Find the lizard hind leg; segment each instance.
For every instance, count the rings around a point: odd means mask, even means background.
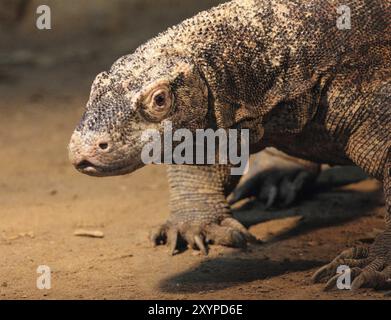
[[[391,113],[390,109],[391,97],[389,89],[391,84],[387,80],[390,72],[386,72],[388,76],[381,78],[381,73],[369,82],[363,82],[360,92],[354,95],[348,93],[355,92],[353,83],[348,79],[343,83],[336,83],[335,94],[331,93],[329,103],[334,113],[332,117],[332,124],[339,124],[339,126],[331,126],[335,135],[339,132],[352,132],[347,140],[345,151],[349,158],[371,176],[383,182],[383,187],[386,204],[386,211],[385,218],[386,230],[378,236],[370,247],[363,247],[355,248],[345,251],[331,262],[317,271],[312,278],[316,282],[327,281],[326,289],[335,288],[338,277],[336,273],[338,266],[344,265],[348,266],[347,272],[351,271],[351,289],[356,290],[362,287],[367,287],[379,289],[386,289],[391,288],[391,153]],[[351,117],[342,117],[337,115],[341,108],[351,113]],[[344,96],[348,99],[342,105],[339,96]]]
[[[391,289],[391,171],[391,160],[385,169],[384,180],[384,191],[386,202],[386,212],[385,216],[386,230],[377,237],[371,247],[358,247],[346,250],[339,255],[330,263],[322,267],[314,274],[312,278],[314,282],[328,281],[324,289],[328,290],[335,288],[337,280],[341,275],[336,273],[338,267],[342,265],[347,265],[352,278],[351,289],[356,290],[363,287],[368,287],[378,289]]]

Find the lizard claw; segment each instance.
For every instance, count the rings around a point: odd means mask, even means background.
[[[176,223],[168,222],[153,230],[150,235],[150,240],[153,246],[167,244],[169,247],[169,251],[172,255],[176,254],[180,242],[186,242],[190,248],[201,251],[204,255],[208,255],[208,244],[214,244],[239,248],[246,248],[248,243],[260,243],[261,241],[257,239],[239,222],[233,218],[229,217],[222,220],[220,224],[216,223],[207,223],[199,225],[194,222],[192,223]]]
[[[311,173],[304,170],[293,171],[275,170],[264,171],[250,178],[234,190],[232,195],[229,199],[229,203],[233,204],[245,198],[254,197],[264,204],[265,209],[268,209],[277,205],[281,207],[286,207],[292,204],[302,193],[305,188],[314,180],[314,175]]]
[[[264,208],[268,209],[275,206],[286,207],[290,205],[299,198],[302,193],[315,181],[319,171],[319,166],[309,162],[300,162],[296,159],[282,154],[281,152],[271,150],[267,150],[260,153],[254,161],[248,176],[233,192],[228,199],[231,205],[243,199],[254,197],[259,201],[264,204]]]
[[[391,258],[387,246],[390,240],[387,231],[377,237],[372,247],[368,248],[364,247],[359,247],[346,250],[339,255],[330,263],[320,268],[312,277],[313,282],[327,282],[324,290],[331,290],[335,288],[337,281],[341,274],[336,274],[338,266],[346,265],[350,268],[344,272],[350,272],[350,280],[351,284],[350,288],[353,292],[364,287],[379,289],[391,289]]]

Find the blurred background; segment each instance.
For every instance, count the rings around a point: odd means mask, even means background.
[[[43,2],[39,0],[0,0],[0,40],[1,45],[0,66],[3,70],[3,75],[13,73],[6,67],[13,66],[29,65],[37,67],[50,67],[80,63],[92,65],[101,59],[111,61],[118,56],[132,51],[143,42],[172,25],[200,11],[211,7],[222,1],[214,0],[205,0],[201,1],[189,0],[184,1],[176,0],[114,0],[110,1],[100,0],[69,0],[65,1],[57,0],[50,0]],[[36,21],[39,16],[36,9],[43,4],[48,5],[51,10],[51,30],[37,30]]]

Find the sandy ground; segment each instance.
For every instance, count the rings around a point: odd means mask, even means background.
[[[165,247],[151,248],[147,240],[148,233],[153,226],[164,222],[168,214],[168,192],[164,166],[149,166],[129,176],[101,179],[91,178],[80,174],[73,169],[67,159],[67,143],[88,98],[90,84],[97,73],[110,65],[128,43],[126,39],[118,39],[119,49],[103,53],[91,46],[88,51],[79,50],[68,55],[62,48],[44,52],[37,50],[23,55],[11,66],[0,66],[0,268],[0,299],[351,299],[384,299],[384,293],[365,289],[356,294],[346,291],[322,293],[322,285],[310,284],[310,275],[320,266],[329,261],[343,249],[361,242],[370,242],[383,225],[384,203],[378,183],[372,180],[316,195],[288,210],[264,212],[256,206],[236,213],[257,237],[268,241],[263,245],[253,246],[246,251],[213,246],[207,258],[188,250],[174,257],[169,256]],[[39,291],[36,286],[38,265],[48,265],[52,271],[52,289]],[[105,238],[99,239],[73,236],[73,232],[79,228],[102,231]]]

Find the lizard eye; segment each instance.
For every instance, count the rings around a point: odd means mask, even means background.
[[[152,93],[152,97],[150,105],[150,108],[152,113],[161,115],[166,113],[170,110],[172,102],[171,96],[168,88],[164,87],[165,88],[160,88],[155,91]]]
[[[166,104],[167,97],[166,96],[166,92],[162,91],[160,92],[155,93],[154,98],[154,104],[157,106],[155,107],[163,108]]]
[[[171,93],[169,88],[166,84],[162,84],[150,91],[150,92],[146,97],[144,101],[144,107],[145,105],[144,113],[150,120],[155,121],[159,121],[163,119],[167,115],[171,109],[173,101]]]

